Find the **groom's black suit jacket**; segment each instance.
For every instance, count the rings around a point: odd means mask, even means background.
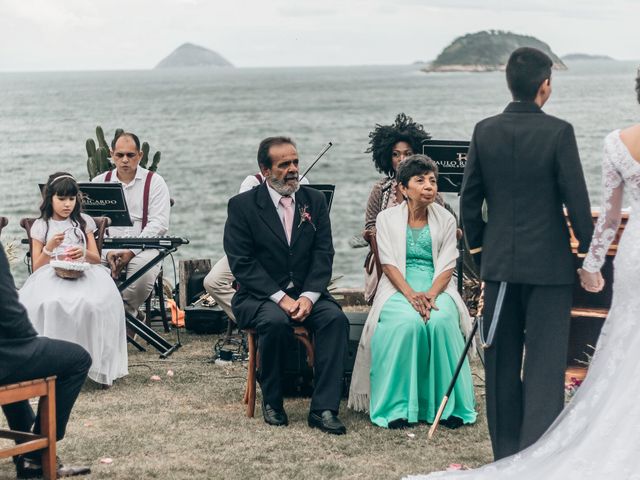
[[[232,308],[240,327],[249,324],[259,308],[265,301],[271,301],[269,297],[281,289],[296,298],[300,293],[307,291],[320,293],[322,298],[333,300],[327,290],[331,278],[334,253],[329,215],[324,195],[311,187],[301,186],[295,196],[295,215],[293,224],[291,246],[287,241],[282,223],[265,184],[231,198],[228,204],[228,216],[224,233],[224,247],[232,271],[240,287],[232,301]],[[310,216],[310,221],[301,221],[302,209]],[[287,288],[291,281],[294,285],[292,289]]]
[[[483,280],[536,285],[560,285],[573,283],[575,274],[568,229],[563,212],[563,204],[567,209],[572,226],[579,243],[579,252],[587,253],[593,229],[588,196],[573,129],[568,122],[546,114],[533,102],[511,102],[502,114],[485,119],[476,125],[468,154],[461,194],[462,219],[469,248],[472,253],[481,251],[481,276]],[[488,223],[482,219],[482,200],[487,201]]]

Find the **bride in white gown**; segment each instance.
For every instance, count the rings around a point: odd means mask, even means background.
[[[535,480],[542,479],[605,479],[609,480],[640,479],[640,380],[637,375],[640,361],[640,229],[640,124],[621,131],[613,131],[605,139],[603,170],[604,202],[589,251],[580,273],[582,285],[588,290],[596,291],[603,286],[599,272],[620,223],[623,192],[627,193],[627,201],[631,203],[631,212],[614,261],[613,299],[608,317],[602,329],[587,377],[572,400],[549,429],[536,443],[520,453],[474,470],[436,473],[426,476],[408,477],[413,479],[430,478],[493,480],[502,479]],[[640,72],[636,89],[640,103]]]

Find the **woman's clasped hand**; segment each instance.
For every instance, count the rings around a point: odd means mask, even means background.
[[[431,310],[438,310],[435,303],[436,296],[427,292],[417,292],[412,290],[404,294],[408,301],[418,313],[422,316],[426,323],[429,319]]]

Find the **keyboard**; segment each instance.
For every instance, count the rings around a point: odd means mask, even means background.
[[[171,237],[167,236],[165,237],[105,237],[103,241],[103,248],[109,249],[124,248],[138,248],[142,249],[149,248],[175,248],[181,245],[189,244],[189,240],[181,237]]]

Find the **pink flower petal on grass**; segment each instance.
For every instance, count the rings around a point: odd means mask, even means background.
[[[454,464],[450,464],[447,468],[446,471],[455,471],[464,469],[462,464],[458,464],[452,463]]]
[[[100,463],[103,464],[109,465],[113,463],[113,459],[108,457],[105,457],[100,459]]]
[[[150,377],[150,380],[155,381],[161,381],[161,380],[160,376],[156,375],[154,375]]]
[[[174,375],[174,371],[172,370],[168,370],[166,374],[169,377],[173,377]]]

